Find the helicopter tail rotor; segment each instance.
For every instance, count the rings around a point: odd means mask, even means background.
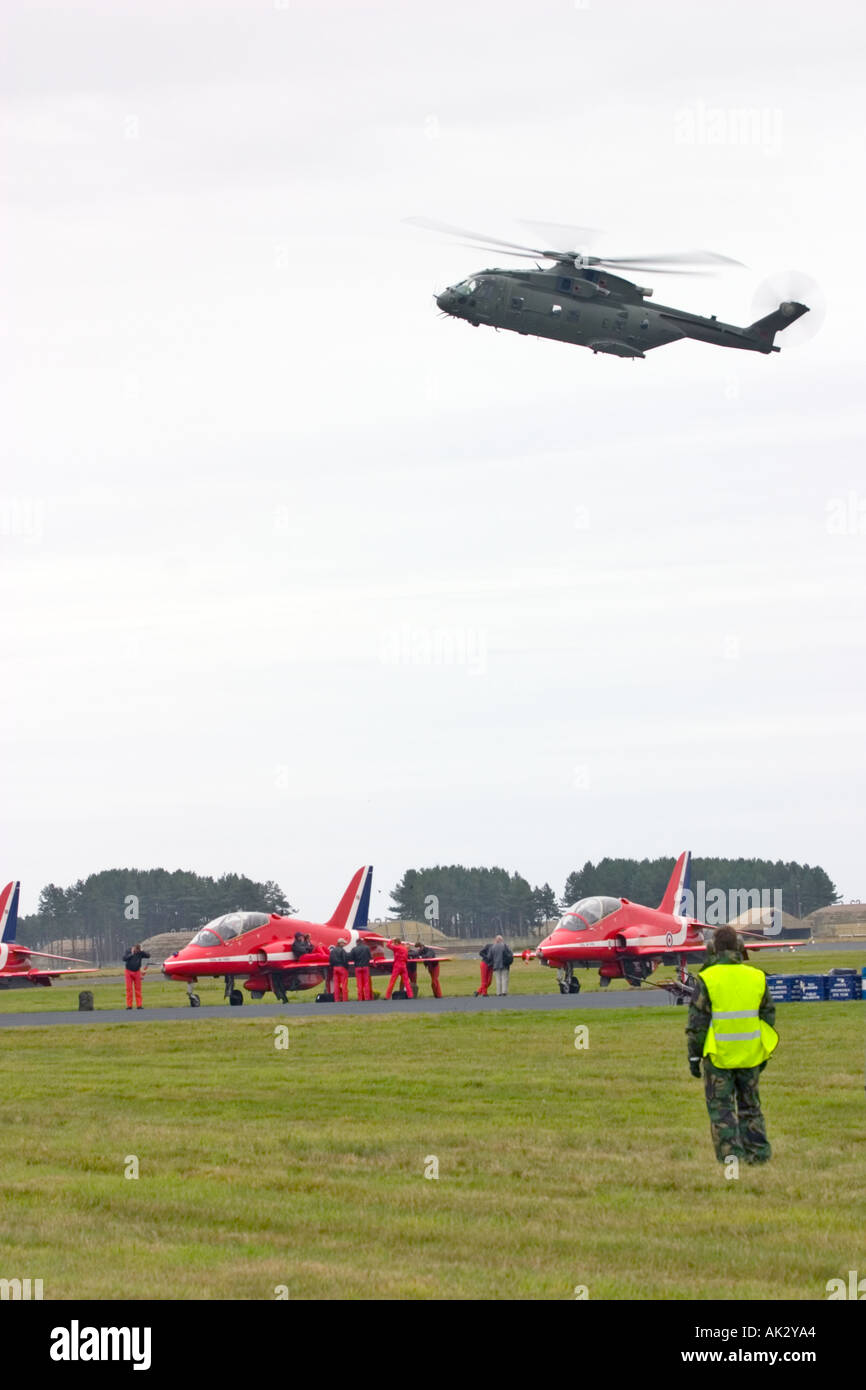
[[[796,325],[785,339],[786,348],[802,345],[814,337],[822,326],[825,314],[824,298],[817,283],[805,274],[793,270],[771,275],[758,286],[752,301],[752,309],[758,316],[753,329],[772,322],[772,333]],[[807,312],[808,319],[802,319]]]
[[[749,325],[748,332],[759,337],[769,339],[771,346],[776,333],[788,328],[804,315],[810,312],[808,306],[792,301],[785,301],[774,311]]]

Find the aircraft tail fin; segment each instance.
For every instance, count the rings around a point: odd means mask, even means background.
[[[364,929],[368,924],[373,866],[363,866],[354,875],[327,925],[346,931]]]
[[[776,333],[785,329],[810,310],[808,306],[792,301],[780,304],[777,310],[749,325],[747,332],[752,335],[769,340],[771,347]]]
[[[673,872],[666,888],[658,910],[662,912],[677,915],[682,915],[685,905],[684,901],[690,885],[691,851],[685,851],[680,856],[675,865]]]
[[[8,883],[0,895],[0,943],[10,943],[15,940],[17,925],[18,908],[20,889],[20,881]]]

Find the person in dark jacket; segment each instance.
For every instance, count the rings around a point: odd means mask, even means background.
[[[291,950],[293,956],[297,961],[304,955],[308,953],[308,948],[307,941],[302,933],[296,932],[292,943]]]
[[[348,955],[348,959],[354,965],[358,1001],[372,1001],[373,997],[370,974],[370,965],[372,954],[370,947],[364,940],[358,940]]]
[[[493,970],[490,960],[490,953],[492,949],[492,944],[488,943],[479,951],[481,984],[479,989],[475,991],[475,997],[482,996],[486,997],[490,986],[493,980]]]
[[[490,949],[490,965],[496,980],[496,996],[508,995],[509,970],[513,961],[513,953],[500,934],[495,939]]]
[[[329,953],[329,962],[333,977],[333,991],[336,1002],[348,1002],[348,976],[349,956],[345,949],[346,939],[340,938],[335,946],[331,947]]]
[[[143,951],[140,943],[136,943],[124,954],[123,959],[125,967],[126,1008],[130,1010],[133,1006],[133,991],[135,996],[136,1005],[137,1009],[142,1009],[141,975],[142,961],[150,958],[150,953]]]
[[[439,981],[439,963],[435,958],[437,954],[436,950],[423,944],[419,941],[414,944],[413,950],[416,957],[424,962],[430,977],[433,996],[441,999],[442,993]],[[428,959],[432,957],[432,962]]]

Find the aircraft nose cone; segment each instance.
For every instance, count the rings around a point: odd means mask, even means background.
[[[439,309],[445,312],[449,311],[453,304],[453,290],[447,289],[436,297],[436,302]]]

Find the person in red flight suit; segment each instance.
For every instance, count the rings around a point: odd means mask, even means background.
[[[336,1002],[348,1002],[349,956],[345,949],[346,942],[345,938],[339,938],[335,946],[330,948],[329,961],[333,976],[333,990]]]
[[[142,1009],[141,975],[142,963],[143,959],[150,959],[150,953],[143,951],[140,943],[136,943],[124,954],[123,959],[125,967],[126,1005],[127,1010],[132,1009],[134,992],[137,1009]]]
[[[491,944],[488,943],[480,950],[479,955],[481,959],[480,967],[481,983],[480,988],[475,991],[475,997],[482,996],[486,997],[490,986],[493,981],[493,968],[490,960]]]
[[[425,945],[419,941],[414,944],[414,952],[423,961],[430,977],[433,996],[441,999],[442,995],[439,979],[440,964],[435,959],[437,952],[432,948]],[[433,961],[428,961],[428,957],[434,957]]]
[[[409,998],[414,998],[408,968],[408,945],[404,942],[395,939],[387,942],[393,954],[392,974],[385,995],[386,999],[390,999],[395,983],[400,979]]]
[[[355,975],[357,990],[357,996],[360,1001],[372,1001],[373,996],[370,973],[371,949],[364,940],[358,940],[353,948],[349,953],[349,960],[355,967]]]

